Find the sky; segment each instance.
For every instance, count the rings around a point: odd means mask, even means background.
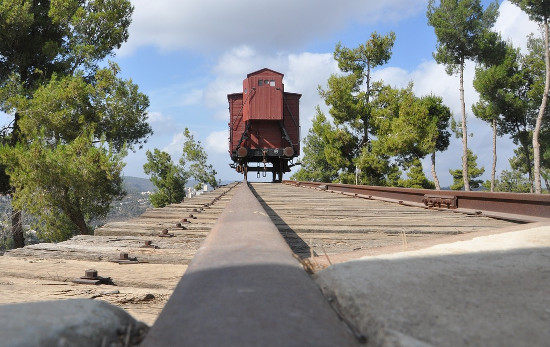
[[[148,121],[154,132],[142,149],[128,155],[124,175],[147,178],[143,171],[146,150],[156,148],[168,152],[176,162],[181,155],[184,129],[188,128],[206,149],[211,163],[222,180],[241,180],[242,176],[229,167],[228,140],[228,94],[242,91],[242,81],[248,73],[267,67],[284,74],[285,91],[302,94],[300,109],[301,136],[306,137],[318,104],[328,116],[328,108],[318,94],[318,86],[325,86],[330,74],[340,73],[332,55],[337,42],[352,49],[366,42],[374,30],[380,34],[395,32],[396,38],[390,61],[374,71],[374,80],[381,80],[395,87],[404,87],[412,80],[416,96],[434,94],[442,97],[456,119],[460,117],[458,76],[448,76],[432,57],[437,41],[432,27],[427,24],[426,14],[427,0],[348,0],[344,1],[322,0],[243,0],[233,1],[211,0],[133,0],[134,11],[129,39],[111,59],[120,65],[123,78],[132,79],[150,99]],[[483,179],[489,179],[492,156],[492,131],[488,124],[476,119],[471,112],[471,105],[479,99],[472,85],[475,63],[467,62],[465,74],[465,95],[468,124],[469,146],[478,157],[478,164],[486,169]],[[526,36],[532,32],[539,33],[539,29],[520,9],[506,1],[500,1],[500,13],[494,29],[525,52]],[[448,169],[461,168],[462,142],[453,137],[448,151],[437,154],[437,173],[442,186],[451,185],[452,179]],[[497,173],[509,167],[508,160],[515,146],[508,137],[498,138],[498,156]],[[429,179],[429,157],[424,162],[424,169]],[[491,2],[483,0],[484,7]]]

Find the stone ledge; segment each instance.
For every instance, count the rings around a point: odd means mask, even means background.
[[[66,300],[0,305],[0,336],[2,336],[2,344],[9,346],[129,346],[138,344],[144,337],[150,327],[136,320],[122,309],[103,301],[86,299],[73,299]]]

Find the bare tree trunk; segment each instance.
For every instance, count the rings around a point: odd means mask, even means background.
[[[80,211],[72,210],[74,211],[69,211],[69,217],[72,222],[77,226],[78,232],[81,235],[86,235],[90,234],[90,230],[86,224],[84,217]]]
[[[542,193],[541,184],[540,163],[541,165],[540,151],[539,134],[541,129],[542,119],[544,114],[550,87],[550,67],[549,44],[549,29],[548,20],[545,16],[544,21],[544,27],[545,33],[544,37],[545,49],[545,60],[546,74],[544,94],[536,121],[536,125],[533,134],[534,163],[534,171],[535,193],[540,194]]]
[[[530,151],[529,147],[527,143],[529,141],[525,141],[523,147],[526,159],[526,163],[528,171],[528,176],[530,191],[530,193],[533,193],[534,182],[533,177],[533,169],[531,164],[530,155]]]
[[[12,225],[11,230],[14,243],[14,248],[21,248],[25,246],[24,241],[24,235],[22,225],[22,214],[21,210],[13,209],[12,207],[11,220]],[[15,112],[13,125],[13,129],[10,145],[13,147],[15,147],[19,141],[20,135],[18,125],[20,117],[19,113]],[[16,189],[12,186],[12,199]]]
[[[497,146],[496,144],[497,136],[497,127],[496,129],[497,123],[496,118],[495,118],[492,125],[493,127],[493,158],[491,176],[491,186],[490,191],[494,193],[495,183],[495,176],[497,160],[497,154],[496,150]]]
[[[436,190],[441,190],[440,185],[435,168],[435,161],[436,153],[434,150],[431,155],[431,171],[435,186]]]
[[[547,17],[544,17],[544,27],[545,33],[544,38],[545,42],[545,64],[546,72],[545,87],[541,104],[537,118],[532,140],[534,153],[534,174],[535,194],[542,194],[541,182],[540,161],[541,163],[539,136],[541,128],[542,120],[545,111],[550,85],[550,69],[549,46],[549,30]]]
[[[462,137],[463,147],[462,166],[464,185],[465,191],[470,191],[467,158],[468,160],[467,151],[468,148],[467,143],[467,138],[468,134],[467,132],[466,115],[464,95],[464,86],[463,88],[464,80],[464,58],[462,58],[460,69],[460,95],[462,118]]]
[[[14,248],[21,248],[25,246],[24,239],[24,235],[22,225],[21,210],[12,209],[11,217],[12,229],[12,235],[14,243]]]

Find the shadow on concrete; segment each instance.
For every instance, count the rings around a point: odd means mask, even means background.
[[[269,264],[270,258],[263,264],[259,262],[253,265],[229,265],[223,264],[217,267],[192,269],[183,276],[146,339],[142,346],[328,346],[357,346],[358,344],[353,335],[335,313],[316,285],[299,266],[292,266],[281,264]]]
[[[381,345],[390,334],[392,338],[417,340],[436,346],[547,346],[550,338],[550,297],[547,292],[550,287],[550,247],[541,247],[498,251],[487,251],[465,248],[463,254],[440,254],[413,252],[409,255],[399,254],[368,258],[346,263],[336,264],[318,273],[317,281],[326,296],[333,297],[344,317],[350,320],[375,345]]]
[[[311,257],[312,250],[308,244],[287,224],[284,221],[274,210],[270,208],[268,204],[264,201],[251,184],[248,185],[251,191],[258,200],[269,216],[272,221],[277,227],[288,245],[294,253],[302,259]],[[318,255],[314,250],[312,255],[316,256]]]

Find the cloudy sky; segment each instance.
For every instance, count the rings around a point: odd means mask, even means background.
[[[391,60],[375,71],[375,78],[397,87],[403,87],[413,80],[415,93],[420,96],[432,93],[441,96],[456,118],[460,117],[458,78],[446,75],[443,67],[436,64],[431,55],[437,43],[433,28],[427,25],[426,12],[427,0],[350,0],[338,2],[330,0],[287,0],[271,1],[245,0],[232,1],[212,0],[133,0],[135,8],[129,39],[113,59],[121,66],[123,77],[132,79],[150,98],[149,121],[154,131],[145,148],[127,157],[126,175],[144,177],[145,149],[157,148],[169,152],[176,161],[181,153],[183,128],[188,127],[208,152],[210,161],[218,172],[218,178],[225,180],[240,180],[241,176],[229,168],[227,94],[241,91],[242,81],[248,73],[266,67],[284,73],[285,90],[302,94],[300,111],[302,136],[307,134],[317,105],[327,109],[317,92],[317,85],[325,86],[329,75],[339,72],[332,53],[337,42],[352,48],[364,43],[374,30],[383,35],[394,30],[396,39]],[[471,115],[471,106],[478,98],[472,86],[475,64],[469,63],[466,68],[465,83],[469,131],[475,134],[469,140],[469,145],[478,157],[478,162],[486,168],[484,179],[488,179],[491,163],[491,128]],[[500,7],[500,16],[494,28],[524,50],[526,35],[539,29],[518,8],[504,0]],[[448,169],[461,167],[461,141],[453,138],[448,152],[438,154],[438,176],[444,186],[452,182]],[[499,138],[498,172],[506,168],[514,146],[509,138]],[[426,160],[425,171],[429,168]]]

